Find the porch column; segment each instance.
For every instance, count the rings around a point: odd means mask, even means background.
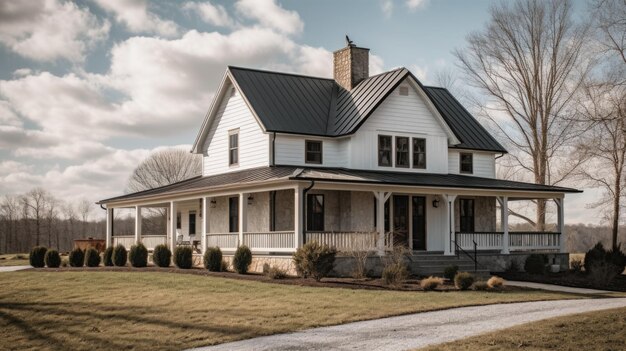
[[[385,241],[384,210],[385,204],[391,195],[391,192],[378,191],[373,193],[377,201],[376,216],[376,228],[378,233],[377,244],[377,252],[379,256],[384,255],[385,249]]]
[[[558,219],[557,226],[560,233],[559,239],[560,251],[562,253],[567,253],[567,237],[565,232],[564,217],[564,198],[557,198],[553,200],[557,203]]]
[[[510,242],[509,235],[508,218],[509,214],[508,207],[508,196],[503,196],[497,199],[499,200],[501,207],[501,222],[503,234],[502,242],[502,246],[501,253],[504,254],[510,254],[509,246]]]
[[[135,220],[135,244],[137,244],[141,243],[141,239],[142,233],[141,235],[142,227],[142,216],[141,218],[142,207],[140,206],[135,206],[135,213],[136,211]]]
[[[452,194],[443,194],[442,196],[446,201],[446,215],[447,219],[444,228],[446,228],[447,232],[444,239],[444,255],[454,255],[456,250],[455,251],[453,242],[457,239],[454,237],[455,233],[455,223],[454,202],[457,196],[458,195]]]
[[[112,208],[108,208],[107,206],[106,213],[106,241],[105,246],[109,248],[112,244],[113,225],[114,213],[114,209]]]
[[[170,216],[170,241],[169,246],[172,251],[176,248],[176,241],[177,231],[176,233],[177,225],[177,209],[176,205],[174,201],[171,201],[170,204],[169,212]]]
[[[203,259],[204,259],[204,255],[206,251],[206,235],[208,227],[208,217],[209,213],[207,197],[203,197],[202,200],[202,210],[201,217],[202,215],[201,237],[201,251]]]
[[[302,187],[299,185],[294,188],[294,237],[295,235],[294,245],[296,249],[300,247],[304,244],[304,229],[302,226],[303,210]]]
[[[239,193],[239,211],[238,222],[239,220],[238,226],[239,230],[238,241],[238,246],[244,245],[243,238],[243,233],[247,231],[247,193]]]

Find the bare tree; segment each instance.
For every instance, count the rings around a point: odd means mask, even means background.
[[[42,188],[37,187],[30,191],[23,196],[22,197],[22,201],[24,205],[25,211],[27,218],[32,218],[35,222],[35,245],[40,246],[41,228],[41,222],[44,217],[45,210],[49,203],[49,195],[47,191]]]
[[[129,180],[127,188],[127,192],[135,192],[167,185],[197,176],[201,174],[201,155],[192,154],[184,150],[172,148],[156,152],[147,157],[134,171]]]
[[[3,232],[5,237],[5,252],[10,252],[10,249],[14,244],[17,240],[16,232],[17,232],[16,227],[17,221],[19,217],[20,211],[20,203],[19,199],[15,196],[9,195],[4,195],[0,204],[0,215],[4,222],[4,228]]]
[[[91,202],[83,198],[78,202],[77,206],[77,210],[80,216],[81,220],[81,235],[86,235],[86,229],[87,221],[88,221],[91,209]]]
[[[468,47],[454,51],[459,65],[472,85],[479,89],[485,99],[476,101],[482,115],[486,117],[512,149],[510,155],[517,169],[527,171],[537,184],[558,184],[571,177],[584,160],[568,160],[569,154],[575,146],[573,142],[584,130],[579,122],[568,118],[573,108],[573,100],[589,70],[590,61],[586,59],[584,48],[588,35],[588,26],[573,24],[570,1],[558,0],[547,2],[532,0],[525,1],[519,0],[514,3],[502,3],[491,8],[491,18],[484,30],[471,34],[467,39]],[[542,231],[545,226],[546,200],[538,200],[536,211],[536,228]]]
[[[609,61],[611,68],[608,72],[614,84],[623,87],[626,83],[626,1],[622,0],[596,0],[592,7],[594,22],[599,32],[599,42],[601,47],[601,51],[605,54],[605,58]]]

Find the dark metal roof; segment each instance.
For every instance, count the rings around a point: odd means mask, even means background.
[[[454,146],[455,148],[485,150],[507,153],[507,151],[463,106],[447,89],[438,87],[430,87],[424,86],[424,89],[433,103],[459,140],[463,142]]]
[[[101,200],[99,204],[128,200],[139,200],[156,196],[171,195],[188,192],[210,190],[217,187],[228,185],[244,185],[250,183],[278,180],[310,180],[357,183],[412,186],[446,188],[459,188],[505,190],[514,190],[542,192],[571,193],[580,191],[575,189],[504,180],[452,174],[414,173],[358,170],[350,170],[342,168],[301,168],[293,166],[276,166],[274,167],[264,167],[245,170],[212,176],[196,177],[184,181],[153,189]]]
[[[330,79],[236,67],[230,66],[229,70],[236,84],[248,101],[267,131],[274,132],[335,137],[353,134],[394,89],[406,78],[411,76],[425,91],[454,134],[462,143],[456,147],[461,148],[502,152],[507,152],[463,107],[447,90],[441,88],[425,87],[404,67],[367,78],[349,92]]]

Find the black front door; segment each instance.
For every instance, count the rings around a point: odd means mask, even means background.
[[[426,202],[425,197],[419,196],[412,196],[412,232],[413,250],[426,250],[426,208],[425,204]]]
[[[409,219],[409,197],[405,195],[393,195],[393,246],[403,246],[408,247]]]

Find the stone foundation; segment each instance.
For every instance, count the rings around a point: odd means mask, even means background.
[[[523,271],[526,258],[533,253],[526,252],[521,253],[502,254],[496,253],[479,253],[477,257],[479,265],[487,268],[492,271],[505,271],[510,264],[510,262],[514,260],[518,263],[518,267]],[[548,258],[548,264],[559,264],[561,271],[569,269],[569,253],[544,253]]]
[[[277,267],[287,272],[288,275],[296,275],[295,267],[293,263],[292,256],[282,256],[254,255],[253,253],[252,262],[249,269],[250,272],[259,273],[263,273],[263,267],[266,263],[270,265],[270,267]],[[233,255],[224,255],[223,258],[229,265],[229,269],[233,270],[232,263]]]

